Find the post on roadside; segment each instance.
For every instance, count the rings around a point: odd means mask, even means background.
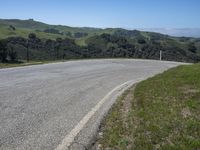
[[[162,51],[160,49],[160,62],[162,59]]]
[[[26,56],[27,62],[29,62],[29,39],[27,39],[26,44],[27,48],[26,46],[27,50],[26,53],[27,51]]]

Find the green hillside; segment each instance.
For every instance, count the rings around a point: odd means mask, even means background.
[[[36,33],[38,37],[42,38],[51,39],[56,39],[56,37],[72,37],[77,38],[75,37],[79,32],[79,34],[83,33],[88,35],[86,36],[90,36],[96,34],[104,33],[102,29],[94,28],[89,28],[85,27],[81,28],[71,27],[59,25],[49,25],[41,22],[35,21],[32,19],[27,20],[9,19],[11,20],[0,19],[0,39],[1,39],[13,36],[21,36],[26,38],[30,32],[32,33]],[[60,33],[52,33],[50,32],[48,33],[44,31],[48,29],[52,29],[60,31],[58,32]],[[15,27],[15,30],[11,30],[13,29],[9,26],[11,26]]]
[[[60,25],[50,25],[40,22],[32,20],[34,19],[25,20],[11,19],[7,20],[3,19],[0,19],[0,38],[7,47],[6,58],[4,59],[10,59],[9,53],[16,53],[18,59],[26,59],[27,40],[31,42],[30,51],[31,52],[30,59],[33,60],[46,60],[70,58],[89,58],[93,57],[97,58],[102,57],[102,58],[109,57],[137,58],[152,59],[159,59],[159,55],[160,51],[163,51],[163,59],[168,60],[190,62],[196,62],[200,61],[200,38],[174,37],[157,33],[151,32],[146,32],[134,30],[129,30],[118,28],[112,28],[102,29],[98,28],[78,27],[72,27]],[[32,33],[35,37],[29,40],[29,35]]]

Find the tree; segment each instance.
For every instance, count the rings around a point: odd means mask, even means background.
[[[7,55],[8,55],[6,42],[3,40],[1,40],[0,43],[0,59],[2,63],[7,62]]]
[[[194,43],[189,43],[188,46],[188,50],[192,52],[192,53],[196,53],[197,48],[196,47]]]
[[[14,31],[17,29],[12,25],[11,25],[8,27]]]
[[[138,39],[138,43],[141,44],[145,44],[146,42],[144,38],[140,37]]]
[[[12,46],[9,48],[8,55],[9,56],[11,61],[13,62],[17,60],[17,53]]]
[[[28,36],[29,39],[36,39],[36,34],[34,33],[30,33]]]
[[[52,28],[50,29],[45,29],[44,32],[48,33],[57,34],[61,34],[60,31]]]

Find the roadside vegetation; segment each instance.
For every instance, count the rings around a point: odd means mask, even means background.
[[[121,96],[113,107],[104,121],[100,130],[100,137],[98,138],[96,146],[100,149],[125,150],[130,150],[134,149],[139,150],[157,150],[155,149],[164,150],[198,150],[200,147],[200,64],[196,64],[194,65],[186,65],[171,69],[154,77],[137,84],[136,88],[132,87]]]
[[[34,65],[45,64],[50,63],[57,62],[59,61],[28,61],[30,62],[22,61],[18,61],[16,62],[12,62],[4,63],[0,63],[0,69],[5,68],[9,68],[16,67],[25,66]]]

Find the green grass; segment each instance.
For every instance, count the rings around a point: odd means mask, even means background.
[[[15,37],[19,36],[22,37],[27,38],[30,33],[35,33],[37,36],[38,37],[42,39],[50,39],[54,40],[59,37],[64,38],[65,38],[65,36],[57,34],[54,34],[42,32],[36,31],[33,29],[17,28],[15,31],[11,30],[6,26],[0,26],[0,39],[4,39],[10,37]]]
[[[43,62],[33,61],[29,61],[31,62],[26,63],[28,62],[14,63],[0,63],[0,69],[4,68],[8,68],[17,67],[23,66],[36,65],[47,63],[51,63],[49,62]]]
[[[54,34],[42,32],[39,32],[49,28],[53,28],[58,30],[61,32],[70,32],[73,34],[77,32],[83,32],[88,33],[88,36],[78,39],[76,39],[76,43],[77,43],[81,46],[85,46],[85,40],[89,37],[93,35],[98,34],[104,33],[104,31],[103,29],[95,28],[86,28],[72,27],[60,25],[52,25],[44,24],[44,23],[31,20],[16,20],[18,19],[12,20],[1,20],[0,18],[0,39],[5,39],[5,38],[18,36],[26,38],[28,37],[29,33],[35,33],[37,36],[38,37],[42,39],[50,39],[54,40],[59,37],[61,38],[65,38],[68,36],[58,34]],[[16,27],[16,29],[15,31],[10,29],[8,25],[12,25]],[[36,31],[36,30],[40,30],[41,31]]]
[[[109,148],[115,150],[124,150],[128,149],[145,150],[152,150],[156,149],[167,150],[195,150],[200,149],[200,64],[196,64],[194,65],[187,65],[174,68],[138,84],[134,91],[133,89],[128,91],[122,95],[113,107],[103,123],[102,126],[103,137],[99,139],[97,143],[101,145],[101,149]],[[126,114],[123,107],[127,100],[127,94],[132,95],[128,97],[131,102],[131,106]]]
[[[58,34],[54,34],[38,31],[34,30],[36,29],[20,28],[16,28],[16,30],[15,31],[10,29],[9,28],[8,26],[4,26],[0,25],[0,39],[4,39],[10,37],[18,37],[28,38],[28,35],[31,33],[35,33],[38,38],[43,39],[50,39],[55,40],[57,38],[65,38],[68,36]],[[88,33],[88,36],[81,38],[75,39],[76,44],[81,45],[79,46],[84,46],[86,45],[85,41],[90,37],[96,34],[101,34],[101,32],[104,33],[100,30],[101,31],[95,30],[93,32],[93,30],[86,32],[87,30],[85,30],[85,32]],[[56,29],[60,29],[61,32],[71,32],[72,34],[76,32],[84,31],[83,29],[78,30],[79,28],[75,29],[77,28],[63,27],[56,27]]]
[[[85,37],[77,39],[76,38],[75,42],[77,45],[82,46],[86,46],[87,44],[86,43],[86,39],[89,37]]]

